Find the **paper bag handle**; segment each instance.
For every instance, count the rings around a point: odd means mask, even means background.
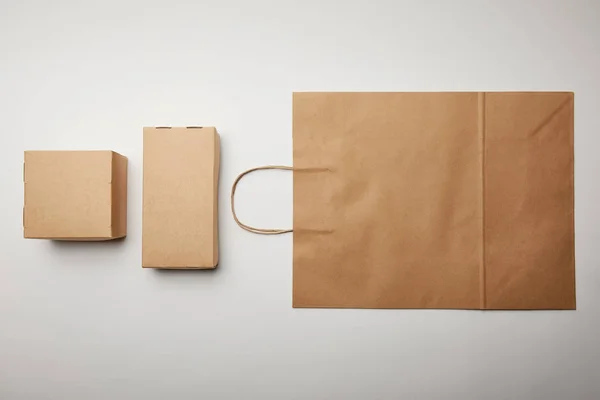
[[[244,176],[254,171],[274,169],[281,170],[293,170],[293,167],[288,166],[268,165],[266,166],[262,166],[249,169],[239,174],[235,180],[232,186],[231,193],[231,209],[235,222],[243,229],[250,232],[259,234],[272,235],[288,233],[293,232],[293,229],[270,229],[258,228],[252,227],[241,222],[238,218],[236,214],[235,209],[234,198],[236,189],[239,182]]]

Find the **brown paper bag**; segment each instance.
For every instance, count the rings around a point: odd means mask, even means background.
[[[293,223],[293,307],[509,309],[575,309],[573,189],[573,93],[295,93],[293,99],[294,218]]]

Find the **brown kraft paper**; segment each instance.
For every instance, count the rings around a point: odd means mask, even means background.
[[[294,196],[293,307],[501,309],[575,309],[573,169],[573,93],[538,92],[501,93],[497,92],[439,93],[293,93]]]
[[[220,145],[219,135],[214,127],[144,127],[142,238],[142,267],[147,268],[172,269],[214,269],[218,263],[218,182],[220,163]]]

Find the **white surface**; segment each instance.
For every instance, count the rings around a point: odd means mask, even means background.
[[[0,3],[1,218],[0,307],[0,399],[600,399],[600,178],[600,118],[600,3],[592,1],[225,1],[4,1]],[[267,237],[249,234],[235,225],[229,211],[229,189],[236,174],[253,165],[292,163],[291,92],[305,90],[573,90],[576,94],[576,238],[578,311],[574,312],[508,312],[393,310],[292,310],[292,236]],[[221,262],[216,272],[164,272],[141,269],[141,201],[142,129],[144,125],[215,125],[222,135],[222,162],[220,194]],[[123,243],[59,243],[22,239],[22,152],[26,149],[114,149],[129,157],[129,235]],[[292,220],[292,179],[288,172],[269,171],[250,176],[239,185],[239,216],[248,223],[266,227],[289,227]]]

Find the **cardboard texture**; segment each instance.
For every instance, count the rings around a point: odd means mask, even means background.
[[[294,190],[294,236],[293,305],[297,307],[508,309],[575,309],[573,141],[573,93],[444,93],[295,93],[293,98]]]
[[[113,151],[25,151],[24,156],[24,201],[23,216],[24,238],[90,241],[115,239],[126,236],[127,230],[127,158]]]
[[[218,243],[217,192],[219,169],[219,135],[214,127],[167,128],[144,128],[143,193],[143,219],[142,266],[150,268],[191,269],[214,269],[218,263]]]

